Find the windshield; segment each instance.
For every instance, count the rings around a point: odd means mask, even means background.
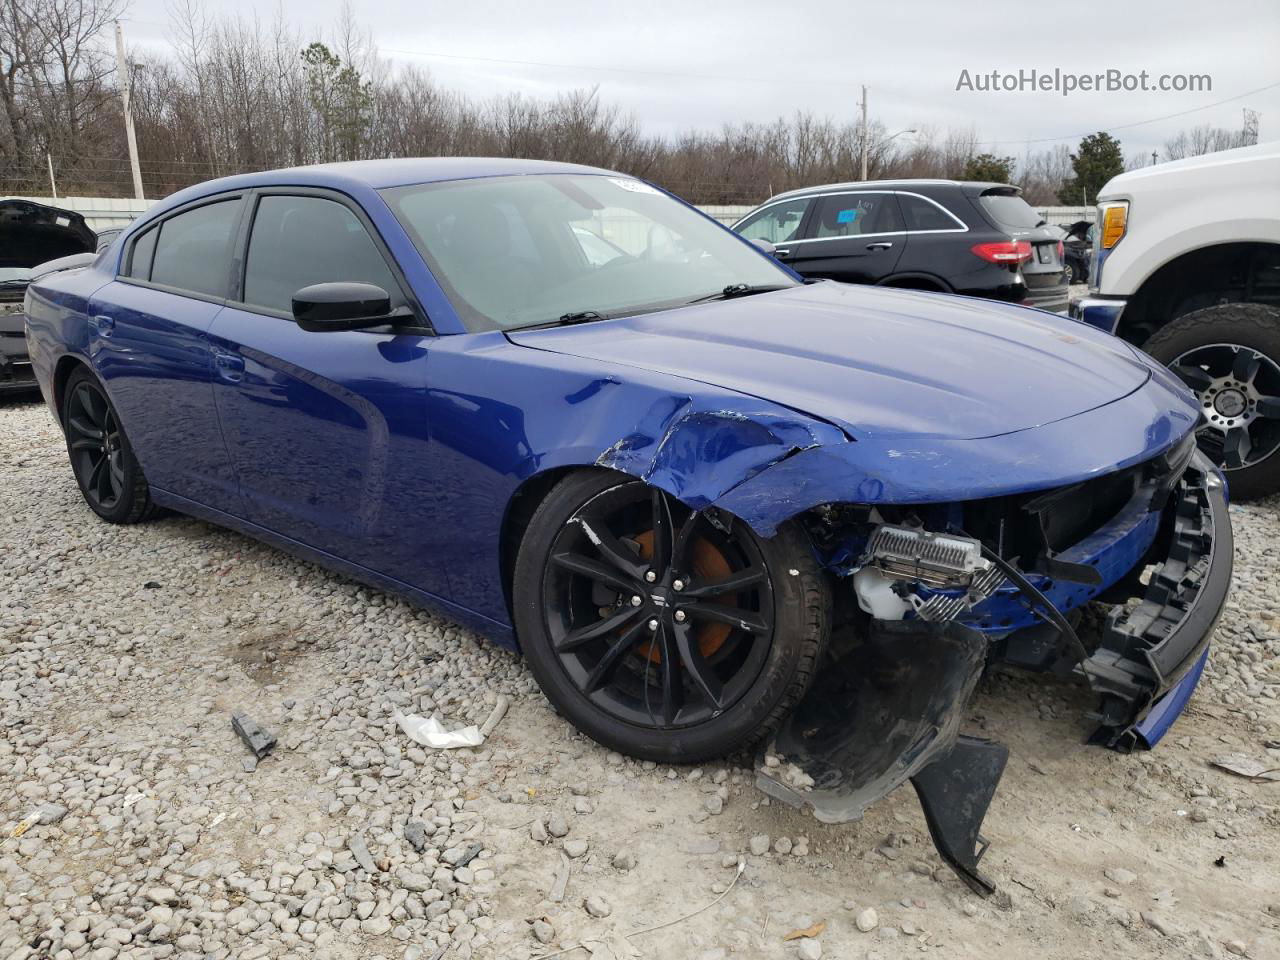
[[[645,183],[628,178],[597,175],[544,175],[489,178],[392,188],[381,191],[470,330],[532,326],[590,312],[605,316],[640,313],[678,305],[722,292],[727,285],[790,286],[796,282],[779,265],[720,226]]]

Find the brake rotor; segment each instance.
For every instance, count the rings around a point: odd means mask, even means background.
[[[733,572],[729,561],[719,549],[707,539],[701,538],[691,543],[692,573],[701,582],[713,582],[727,578]],[[712,656],[721,648],[732,630],[731,625],[720,623],[704,623],[695,628],[694,634],[700,653],[704,658]],[[650,530],[630,538],[638,545],[641,559],[647,560],[652,559],[654,532]],[[662,656],[657,644],[652,640],[636,648],[639,654],[654,663],[661,663]],[[738,606],[735,598],[726,602],[726,606]]]

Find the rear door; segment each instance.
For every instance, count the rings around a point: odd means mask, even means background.
[[[905,237],[902,219],[894,193],[884,191],[859,191],[847,193],[820,195],[814,198],[814,209],[806,221],[803,236],[790,244],[791,254],[790,265],[806,277],[823,278],[852,283],[875,283],[893,272],[903,251]]]
[[[90,354],[116,407],[150,485],[222,511],[235,512],[239,501],[234,473],[228,459],[214,406],[213,359],[207,333],[225,301],[230,275],[232,245],[243,208],[243,196],[234,194],[209,197],[182,209],[130,239],[117,277],[89,300]]]
[[[244,268],[234,299],[217,317],[211,332],[217,365],[217,407],[240,482],[244,517],[270,531],[434,594],[448,594],[436,544],[442,532],[433,486],[441,481],[431,470],[432,440],[428,411],[428,375],[433,337],[426,328],[384,327],[366,330],[307,332],[297,326],[290,310],[294,292],[319,282],[352,281],[371,283],[388,291],[393,307],[410,304],[421,317],[397,268],[362,210],[345,196],[327,191],[290,189],[257,192],[243,233]]]
[[[907,230],[904,256],[898,265],[899,273],[934,277],[953,290],[967,290],[972,277],[990,266],[970,252],[971,241],[962,235],[968,233],[968,226],[938,201],[919,193],[899,192],[898,197]]]

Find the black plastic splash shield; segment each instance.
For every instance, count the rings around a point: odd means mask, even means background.
[[[912,778],[941,856],[977,892],[986,896],[995,888],[975,871],[982,851],[979,829],[1004,768],[1005,747],[970,738],[957,739],[962,716],[982,669],[988,644],[983,634],[958,622],[873,621],[865,639],[824,671],[804,700],[778,731],[757,768],[757,787],[779,800],[810,810],[819,821],[837,823],[859,819],[868,806]]]

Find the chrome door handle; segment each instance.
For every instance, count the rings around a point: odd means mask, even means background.
[[[115,326],[115,322],[113,318],[107,315],[94,315],[91,319],[90,323],[95,333],[103,337],[110,337]]]
[[[219,377],[230,382],[239,382],[243,377],[245,366],[243,358],[237,355],[221,351],[214,351],[214,361]]]
[[[790,249],[775,248],[774,252],[774,256],[778,258],[789,256],[791,253]]]
[[[891,242],[881,241],[883,242],[875,242],[867,245],[866,250],[881,250],[893,248],[893,243]]]

